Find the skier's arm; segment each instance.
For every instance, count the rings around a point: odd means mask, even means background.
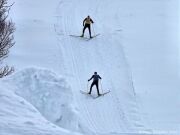
[[[83,27],[86,20],[86,17],[83,21]]]
[[[91,19],[89,20],[93,23],[95,22]]]
[[[95,76],[93,76],[87,81],[89,81]]]
[[[98,77],[99,79],[103,79],[99,76]]]

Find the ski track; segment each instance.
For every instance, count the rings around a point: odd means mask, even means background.
[[[95,9],[93,18],[98,18],[102,9],[107,6],[111,7],[117,7],[114,9],[115,13],[115,17],[118,13],[118,5],[114,6],[116,2],[113,3],[107,0],[105,1],[91,1],[85,2],[81,0],[75,2],[72,0],[65,1],[61,0],[59,5],[57,11],[60,16],[57,23],[59,27],[57,33],[64,32],[60,34],[64,35],[59,37],[59,44],[62,54],[66,58],[72,58],[68,61],[64,61],[66,74],[72,74],[72,76],[67,76],[72,88],[79,113],[80,113],[82,122],[86,125],[94,134],[105,133],[110,133],[114,132],[117,133],[141,130],[144,127],[139,123],[141,123],[138,115],[138,106],[137,106],[132,84],[132,79],[129,72],[130,72],[121,44],[121,37],[119,34],[111,35],[101,33],[101,35],[87,42],[82,39],[69,37],[68,35],[73,34],[78,32],[81,33],[82,28],[77,26],[82,22],[81,18],[77,18],[80,16],[82,11],[92,13],[92,7]],[[85,96],[78,91],[82,90],[86,91],[86,81],[92,74],[96,70],[102,77],[102,83],[103,87],[99,87],[105,91],[110,90],[112,91],[105,96],[94,100],[94,99]],[[89,7],[82,7],[83,4],[87,4],[89,2]],[[111,53],[114,49],[117,50],[116,53],[112,54]],[[96,90],[94,89],[92,94],[96,94]],[[77,4],[81,1],[81,7]],[[73,71],[73,74],[68,72]],[[136,128],[135,123],[138,123]],[[63,7],[63,10],[60,8]]]

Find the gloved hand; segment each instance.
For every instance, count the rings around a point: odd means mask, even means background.
[[[90,81],[89,79],[88,82]]]

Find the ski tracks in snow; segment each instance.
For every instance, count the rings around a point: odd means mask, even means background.
[[[136,111],[137,107],[135,102],[135,97],[131,83],[131,79],[128,72],[129,72],[127,62],[124,55],[123,49],[121,45],[121,37],[119,40],[115,40],[113,36],[109,36],[105,34],[101,33],[99,37],[89,42],[85,42],[81,40],[69,37],[68,35],[72,34],[77,33],[81,34],[82,24],[82,20],[87,14],[91,13],[93,18],[95,18],[98,20],[102,20],[109,17],[110,13],[106,15],[102,15],[103,18],[99,18],[107,6],[112,7],[111,2],[107,0],[105,1],[85,1],[81,0],[75,1],[71,0],[65,1],[62,0],[58,6],[57,11],[60,16],[57,23],[58,28],[57,32],[60,31],[65,36],[59,36],[59,45],[63,54],[65,61],[64,59],[65,70],[66,74],[71,74],[73,75],[68,77],[69,82],[74,93],[74,96],[78,110],[80,114],[81,124],[80,126],[88,127],[94,134],[98,133],[125,132],[134,131],[139,129],[135,127],[134,123],[139,121],[139,119]],[[95,70],[102,76],[103,80],[103,86],[104,90],[110,89],[112,92],[103,97],[95,100],[88,98],[80,93],[79,90],[86,90],[86,81]],[[102,25],[108,31],[108,26],[105,26],[105,22],[99,21],[101,22],[96,22],[97,30],[104,31]],[[116,5],[114,11],[116,11],[117,5]],[[115,12],[115,15],[119,14]],[[117,4],[115,2],[112,4]],[[97,23],[101,23],[100,25]]]

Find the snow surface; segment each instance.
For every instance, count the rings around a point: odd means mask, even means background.
[[[2,87],[2,95],[1,110],[0,133],[6,135],[45,134],[78,134],[77,131],[81,134],[129,135],[146,134],[178,134],[180,128],[179,105],[180,101],[179,82],[179,61],[178,20],[179,16],[178,11],[179,5],[178,0],[112,0],[53,0],[52,2],[40,0],[36,1],[20,0],[15,3],[11,10],[10,15],[15,22],[17,29],[15,33],[16,44],[11,50],[10,56],[5,63],[14,65],[17,71],[14,75],[4,79],[0,82]],[[90,84],[86,80],[90,78],[94,71],[97,71],[103,79],[100,84],[101,92],[111,90],[111,92],[105,96],[94,100],[87,96],[83,95],[78,91],[82,90],[86,91]],[[89,14],[95,22],[92,28],[92,34],[99,33],[102,35],[87,42],[82,39],[70,37],[70,34],[80,35],[82,30],[82,20]],[[93,95],[97,91],[93,88]]]
[[[56,77],[56,75],[51,72],[47,70],[38,69],[34,68],[31,68],[18,72],[12,76],[2,80],[1,82],[0,109],[0,117],[1,121],[0,128],[0,135],[7,135],[11,134],[16,135],[49,135],[53,134],[58,135],[63,134],[67,135],[71,135],[73,133],[65,129],[67,126],[73,130],[76,130],[77,122],[78,118],[75,111],[72,107],[72,92],[69,87],[65,82],[64,78],[60,78]]]
[[[72,96],[72,92],[70,88],[66,83],[64,78],[57,78],[56,75],[47,70],[38,70],[35,68],[29,68],[31,69],[26,69],[17,73],[7,80],[5,80],[6,83],[14,88],[15,88],[14,92],[25,99],[35,107],[36,107],[41,114],[50,121],[57,125],[62,127],[65,128],[69,127],[70,129],[75,130],[77,129],[78,124],[76,115],[75,110],[71,104],[73,101]],[[52,114],[53,111],[53,116]]]

